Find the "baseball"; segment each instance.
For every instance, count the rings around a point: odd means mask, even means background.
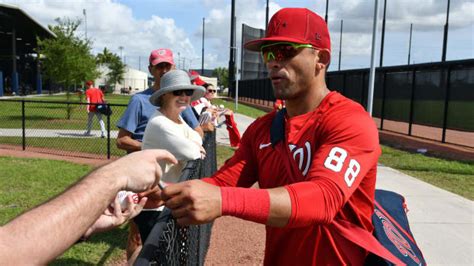
[[[134,203],[138,203],[139,199],[138,198],[138,194],[135,193],[130,191],[121,191],[119,192],[118,192],[117,196],[119,200],[122,210],[124,210],[128,208],[128,201],[127,199],[128,195],[132,195],[132,198]]]

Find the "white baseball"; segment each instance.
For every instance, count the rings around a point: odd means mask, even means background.
[[[126,210],[128,207],[128,201],[127,199],[128,195],[132,195],[132,198],[134,203],[138,203],[138,194],[135,193],[130,191],[119,191],[117,195],[118,198],[121,206],[122,210]]]

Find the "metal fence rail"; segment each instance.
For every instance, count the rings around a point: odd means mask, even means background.
[[[142,266],[155,265],[203,265],[207,251],[209,246],[212,224],[207,224],[196,226],[180,227],[173,218],[169,209],[165,208],[144,244],[141,252],[134,265]],[[206,133],[204,145],[207,152],[207,157],[203,160],[197,160],[188,162],[180,178],[180,182],[199,178],[210,175],[216,171],[215,150],[216,152],[215,132]]]
[[[89,103],[78,102],[50,101],[22,99],[0,99],[0,144],[47,153],[95,158],[109,158],[113,156],[123,156],[125,152],[116,148],[115,143],[117,132],[116,123],[126,109],[127,104],[109,104],[113,113],[109,116],[102,115],[106,131],[105,138],[100,138],[101,132],[97,117],[93,117],[91,135],[85,135],[88,118],[86,108]]]

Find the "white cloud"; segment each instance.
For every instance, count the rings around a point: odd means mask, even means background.
[[[54,19],[68,17],[74,19],[84,20],[83,9],[86,9],[87,17],[87,30],[88,36],[93,42],[93,49],[95,53],[102,51],[104,47],[120,55],[119,45],[124,47],[122,53],[127,63],[133,67],[138,68],[138,61],[140,60],[142,70],[146,68],[147,58],[151,50],[161,47],[168,47],[175,51],[180,51],[182,57],[186,57],[191,58],[196,57],[193,46],[185,31],[177,26],[173,18],[164,18],[157,16],[153,16],[147,20],[140,19],[136,18],[129,7],[122,4],[109,1],[84,0],[66,1],[43,0],[41,1],[9,1],[9,3],[17,5],[34,18],[45,26],[49,24],[55,24]],[[77,32],[80,36],[84,36],[85,32],[85,23],[81,24]]]
[[[105,47],[120,55],[118,47],[123,46],[123,54],[131,67],[138,67],[138,61],[141,60],[141,69],[145,69],[147,57],[151,50],[160,47],[167,47],[180,52],[179,60],[175,54],[176,62],[186,60],[186,67],[191,63],[193,68],[200,68],[202,26],[201,18],[206,17],[205,42],[205,68],[213,68],[219,66],[227,66],[229,58],[230,32],[230,1],[214,0],[204,0],[196,1],[184,0],[164,1],[170,9],[169,15],[151,15],[145,18],[133,13],[132,8],[113,0],[12,0],[0,1],[17,5],[43,25],[54,24],[54,18],[65,17],[83,19],[82,9],[87,9],[87,19],[88,37],[94,41],[94,52],[99,52]],[[387,56],[397,49],[404,53],[410,23],[414,23],[414,53],[419,50],[429,51],[428,44],[432,42],[438,44],[442,41],[439,36],[443,29],[446,13],[446,1],[432,0],[423,0],[414,2],[410,0],[387,0],[387,38],[397,39],[399,48],[389,42],[385,43]],[[363,57],[364,61],[370,53],[370,40],[372,31],[373,1],[361,0],[330,0],[329,5],[329,25],[332,38],[333,59],[339,49],[339,35],[340,19],[344,19],[343,57]],[[470,32],[465,28],[472,30],[474,22],[474,2],[470,0],[451,0],[449,46],[457,49],[448,50],[448,54],[456,58],[472,57],[472,34],[455,35],[456,32]],[[241,47],[241,24],[244,23],[252,27],[265,28],[265,0],[237,0],[235,10],[237,19],[236,28],[236,46]],[[295,5],[316,10],[324,17],[325,1],[298,0],[294,1],[272,0],[270,4],[270,17],[283,6]],[[176,24],[178,9],[184,6],[196,10],[197,24],[194,19],[191,25]],[[384,1],[379,0],[380,16],[381,21]],[[78,34],[84,35],[84,25],[80,25]],[[459,51],[463,51],[462,56],[454,55]],[[138,1],[128,5],[141,5]],[[417,41],[423,35],[423,41]],[[435,46],[436,53],[440,50]],[[428,34],[421,35],[424,31]]]

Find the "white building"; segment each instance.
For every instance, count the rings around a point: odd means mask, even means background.
[[[130,95],[135,93],[140,92],[148,88],[148,73],[131,68],[127,66],[124,74],[122,83],[115,84],[115,89],[114,93],[121,94],[122,89],[126,89],[123,91],[128,91],[128,88],[131,88]],[[101,66],[99,69],[101,76],[95,80],[95,86],[102,86],[106,84],[107,75],[110,71],[107,67]]]

